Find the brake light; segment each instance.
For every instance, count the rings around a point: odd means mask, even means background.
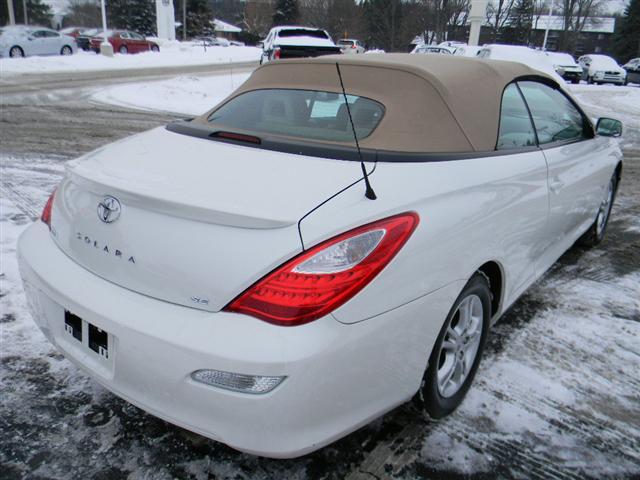
[[[352,44],[351,48],[354,49],[356,48],[356,45],[354,44]]]
[[[363,289],[394,257],[409,238],[418,224],[419,218],[415,212],[407,212],[359,227],[325,241],[302,253],[264,277],[232,301],[224,310],[253,316],[273,324],[292,326],[307,323],[330,313],[345,303]]]
[[[274,49],[273,58],[276,59],[280,59],[281,57],[281,50],[280,48],[276,48]]]
[[[52,207],[56,191],[54,190],[49,197],[42,212],[41,217],[41,221],[45,223],[51,231],[51,223]]]

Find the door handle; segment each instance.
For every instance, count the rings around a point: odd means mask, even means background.
[[[556,177],[551,180],[550,179],[549,186],[550,190],[554,193],[558,193],[564,186],[565,184],[557,177]]]

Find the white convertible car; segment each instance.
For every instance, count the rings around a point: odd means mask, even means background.
[[[617,120],[601,119],[595,127],[577,103],[550,78],[521,64],[450,56],[394,54],[370,56],[338,56],[270,63],[258,69],[237,91],[205,115],[133,136],[70,162],[64,179],[46,205],[41,220],[28,228],[19,240],[19,263],[35,322],[64,355],[111,391],[152,414],[243,451],[271,457],[297,457],[336,440],[413,397],[418,391],[426,409],[434,418],[449,414],[460,404],[474,378],[491,324],[577,240],[593,246],[602,240],[621,175],[622,157],[616,138],[623,128]]]

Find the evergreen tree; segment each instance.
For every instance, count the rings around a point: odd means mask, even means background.
[[[134,31],[144,35],[155,36],[157,32],[155,4],[154,0],[108,0],[106,4],[108,28],[124,29]]]
[[[27,0],[27,14],[29,24],[49,27],[51,23],[52,13],[49,5],[40,0]],[[13,1],[14,7],[15,20],[17,24],[24,24],[24,18],[23,1]],[[5,25],[9,23],[9,18],[7,4],[7,0],[2,0],[0,3],[0,25]]]
[[[625,11],[625,15],[619,21],[620,27],[616,33],[614,41],[614,47],[620,63],[625,63],[632,58],[640,57],[640,0],[631,0]]]
[[[507,43],[519,45],[529,45],[531,38],[532,25],[534,12],[534,0],[516,0],[509,14],[508,27],[503,34],[503,40]]]
[[[187,0],[187,37],[191,38],[200,36],[213,35],[213,12],[209,4],[208,0]],[[182,11],[178,12],[176,8],[176,14],[179,18],[178,22],[182,22]]]
[[[278,0],[276,6],[275,12],[273,16],[273,20],[274,26],[281,25],[293,25],[298,23],[300,15],[299,14],[299,9],[297,0]]]
[[[64,17],[64,26],[101,27],[101,7],[97,0],[71,0],[68,6],[66,15]]]
[[[361,4],[363,9],[365,26],[368,32],[368,37],[365,42],[371,47],[380,48],[391,51],[403,49],[402,40],[402,24],[403,0],[364,0]]]

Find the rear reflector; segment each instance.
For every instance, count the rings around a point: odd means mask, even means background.
[[[41,221],[45,223],[51,231],[51,219],[53,202],[55,197],[55,189],[51,194],[46,203],[41,216]]]
[[[202,383],[212,386],[238,392],[252,394],[262,394],[270,392],[280,384],[287,377],[281,376],[258,376],[234,373],[215,370],[197,370],[191,374],[191,378],[196,381]]]
[[[418,215],[413,212],[407,212],[356,228],[319,244],[294,258],[264,277],[226,306],[224,310],[253,316],[271,323],[287,326],[300,325],[317,319],[335,310],[361,291],[392,260],[414,231],[419,221]]]

